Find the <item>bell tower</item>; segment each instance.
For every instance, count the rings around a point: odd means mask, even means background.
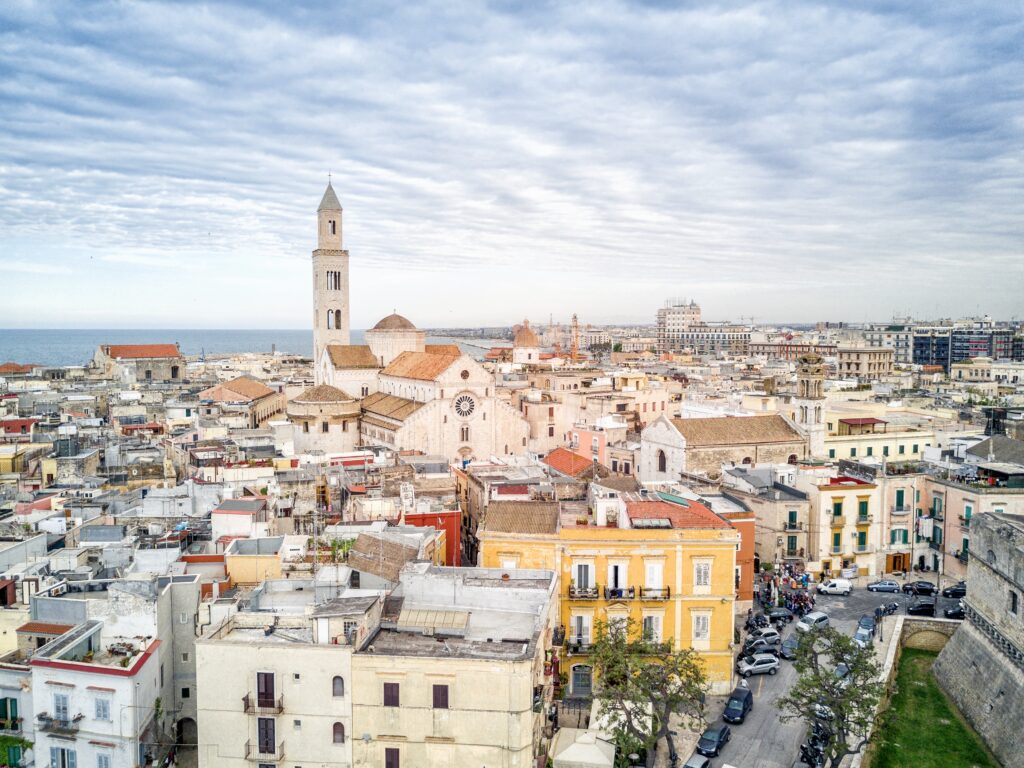
[[[321,383],[320,364],[323,351],[330,344],[348,345],[350,341],[349,326],[349,289],[348,252],[342,248],[342,208],[329,181],[317,211],[317,248],[312,252],[313,284],[314,371],[317,384]]]
[[[797,369],[797,396],[793,399],[794,413],[794,420],[797,426],[808,439],[810,456],[823,459],[825,453],[824,394],[825,368],[821,355],[811,352],[800,356]]]

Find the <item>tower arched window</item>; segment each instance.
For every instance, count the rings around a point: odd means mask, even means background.
[[[333,725],[333,743],[338,744],[345,744],[345,729],[343,724],[339,722],[335,722]]]
[[[469,441],[470,437],[470,428],[467,426],[462,426],[460,429],[460,440],[464,442]]]
[[[665,452],[659,449],[658,454],[658,473],[665,473],[667,470],[667,460]]]
[[[342,322],[341,317],[341,310],[335,310],[335,329],[341,329]]]
[[[327,314],[327,321],[326,325],[328,330],[333,330],[334,326],[334,312],[328,309]]]
[[[330,220],[329,223],[329,228],[331,236],[336,234],[336,224],[335,220]]]
[[[340,697],[344,696],[344,679],[340,676],[334,676],[332,682],[332,695],[335,697]]]

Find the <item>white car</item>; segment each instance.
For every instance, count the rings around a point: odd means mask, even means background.
[[[829,625],[829,618],[827,614],[819,611],[814,611],[801,618],[796,625],[797,632],[807,632],[813,629],[817,629],[825,627]]]
[[[843,595],[849,595],[852,590],[853,586],[849,580],[843,579],[832,579],[817,585],[817,590],[820,594]]]

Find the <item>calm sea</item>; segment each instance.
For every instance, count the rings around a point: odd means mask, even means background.
[[[312,355],[312,331],[306,330],[125,329],[0,329],[0,363],[8,361],[58,366],[84,364],[90,360],[99,344],[129,344],[177,342],[185,355],[217,354],[247,352],[270,352],[274,349],[281,353],[300,354],[308,357]],[[471,356],[480,357],[484,350],[451,338],[432,337],[427,340],[432,343],[457,343]],[[364,342],[363,330],[354,330],[351,334],[351,343],[360,344]]]

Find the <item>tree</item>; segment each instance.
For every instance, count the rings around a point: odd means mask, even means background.
[[[696,729],[704,725],[704,698],[708,687],[704,663],[692,649],[673,651],[670,644],[644,637],[635,620],[616,620],[607,625],[598,623],[595,628],[597,639],[591,650],[591,657],[596,675],[595,696],[598,702],[598,713],[619,743],[636,744],[646,751],[648,768],[653,767],[659,740],[670,737],[671,715],[678,714],[684,727]]]
[[[861,646],[851,638],[830,627],[807,632],[800,640],[794,664],[799,677],[791,690],[777,702],[781,721],[801,719],[813,725],[825,707],[831,715],[827,724],[833,735],[829,747],[833,766],[841,765],[843,759],[860,751],[867,741],[884,688],[880,678],[880,668],[872,643]]]
[[[622,352],[623,347],[621,343],[615,343],[612,348],[612,351],[618,353],[618,352]]]

